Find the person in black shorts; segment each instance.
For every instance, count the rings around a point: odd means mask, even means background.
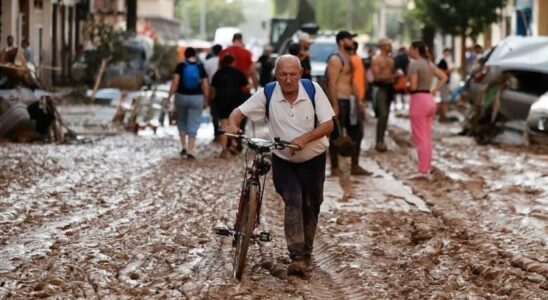
[[[219,116],[222,128],[226,128],[228,125],[228,118],[231,112],[242,104],[247,99],[247,95],[249,95],[250,85],[246,76],[244,73],[235,67],[235,57],[227,53],[221,60],[220,64],[220,68],[213,77],[211,85],[211,93],[213,101],[217,108],[217,112]],[[220,155],[221,158],[228,158],[229,154],[228,149],[229,149],[227,136],[222,135],[221,138],[222,151]]]

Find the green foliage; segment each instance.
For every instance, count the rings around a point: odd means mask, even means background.
[[[369,33],[372,28],[373,15],[379,1],[377,0],[370,0],[366,1],[362,0],[308,0],[315,10],[316,16],[316,23],[320,26],[321,30],[336,30],[349,29],[349,6],[351,11],[350,14],[352,22],[352,31],[362,33]],[[297,11],[298,1],[292,0],[274,0],[274,11],[276,15],[296,16]]]
[[[108,63],[114,63],[131,59],[129,54],[123,45],[123,41],[129,38],[130,34],[121,30],[117,30],[105,22],[100,16],[89,21],[83,29],[84,36],[92,43],[95,49],[86,53],[86,82],[93,82],[99,70],[102,60],[106,59]]]
[[[415,0],[416,4],[416,8],[415,12],[417,17],[427,24],[435,27],[445,34],[459,35],[460,36],[465,35],[475,39],[478,35],[484,31],[487,26],[499,20],[500,16],[499,11],[505,4],[507,0]]]
[[[176,2],[175,14],[177,18],[183,21],[183,24],[187,24],[191,28],[186,28],[187,35],[192,36],[197,36],[200,32],[200,1],[206,1],[206,30],[207,38],[212,39],[216,28],[224,26],[237,26],[245,21],[242,8],[242,4],[240,0],[227,1],[225,0],[185,0]]]
[[[177,46],[163,45],[165,44],[155,43],[154,46],[154,52],[151,58],[151,68],[155,68],[158,72],[159,78],[162,81],[171,78],[172,73],[176,66],[178,62],[177,53]]]

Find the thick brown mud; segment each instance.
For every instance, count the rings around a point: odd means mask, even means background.
[[[179,159],[177,141],[171,137],[146,137],[123,134],[103,137],[90,144],[74,145],[0,144],[0,299],[48,298],[201,299],[548,299],[547,198],[548,156],[537,149],[493,146],[481,147],[453,135],[450,126],[436,129],[435,174],[433,181],[407,180],[415,166],[408,130],[397,126],[391,129],[390,152],[380,154],[367,149],[362,156],[365,166],[374,170],[375,176],[357,179],[346,174],[329,180],[331,186],[321,214],[314,255],[315,270],[305,279],[286,276],[288,261],[283,232],[283,204],[268,178],[263,206],[263,227],[272,232],[273,242],[252,244],[243,280],[239,283],[232,278],[232,245],[228,238],[214,235],[213,230],[218,225],[233,225],[244,164],[241,158],[218,159],[219,147],[206,141],[201,141],[196,162]],[[373,124],[367,123],[366,141],[373,139]],[[91,131],[112,129],[93,122]],[[403,189],[404,185],[415,193],[412,200]],[[77,117],[82,128],[86,128],[85,118]]]

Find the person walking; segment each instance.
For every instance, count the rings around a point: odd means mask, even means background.
[[[232,45],[222,50],[220,54],[219,53],[220,61],[227,54],[234,56],[235,60],[235,67],[243,72],[250,80],[255,91],[258,89],[258,85],[257,70],[255,65],[252,59],[252,52],[246,49],[243,41],[243,37],[241,33],[234,33],[232,41]],[[241,130],[245,131],[247,121],[245,118],[241,124]],[[239,142],[237,150],[241,152],[242,146]],[[247,94],[246,97],[250,97],[250,94]]]
[[[215,74],[219,68],[219,54],[222,50],[222,46],[216,43],[211,49],[211,55],[204,63],[204,68],[208,76],[208,81],[210,85]],[[207,99],[208,103],[210,107],[210,113],[214,130],[214,141],[217,141],[222,138],[219,132],[220,124],[218,112],[218,108],[210,100],[212,99]]]
[[[228,126],[228,118],[231,112],[242,104],[247,99],[246,95],[249,93],[250,85],[244,73],[235,67],[235,58],[231,55],[225,55],[221,61],[220,68],[214,76],[211,85],[210,95],[213,100],[212,103],[217,109],[221,124],[221,127],[224,128]],[[223,148],[219,158],[228,158],[229,154],[228,149],[228,138],[224,135],[220,135],[220,141]],[[232,146],[237,147],[234,143]]]
[[[314,240],[321,204],[323,200],[323,190],[325,178],[326,150],[328,143],[326,136],[332,131],[334,125],[332,120],[335,114],[325,94],[318,84],[306,81],[316,89],[312,100],[301,82],[302,71],[299,59],[292,55],[281,55],[275,63],[275,73],[276,81],[268,109],[267,122],[271,135],[290,142],[294,145],[299,147],[299,150],[274,150],[272,161],[272,177],[276,191],[282,198],[285,205],[284,229],[289,255],[292,261],[288,267],[288,275],[302,275],[313,270],[312,257]],[[231,113],[226,131],[232,133],[239,132],[239,123],[245,115],[252,120],[259,120],[265,118],[267,101],[265,92],[261,89],[239,107]]]
[[[449,122],[447,114],[449,107],[450,95],[451,91],[448,83],[443,85],[441,92],[441,102],[439,106],[439,122]],[[453,70],[454,70],[451,58],[451,48],[445,48],[442,53],[442,57],[436,66],[446,74],[448,78]]]
[[[299,55],[298,55],[301,62],[301,66],[303,70],[302,78],[311,80],[312,79],[311,70],[311,64],[309,52],[310,45],[312,42],[308,33],[307,33],[302,32],[299,36],[299,40],[300,48]]]
[[[436,110],[436,104],[432,95],[439,92],[447,80],[447,75],[431,62],[426,44],[421,41],[415,41],[411,43],[409,50],[409,56],[414,60],[409,64],[408,75],[409,87],[411,95],[409,116],[411,121],[412,137],[413,142],[417,149],[418,157],[418,173],[409,179],[428,177],[431,170],[432,150],[432,123]],[[432,80],[435,75],[439,79],[434,89],[431,89],[432,84]]]
[[[274,68],[274,60],[271,56],[272,52],[272,47],[268,46],[265,46],[262,54],[259,58],[257,62],[260,70],[259,75],[259,82],[261,87],[263,87],[267,84],[273,80],[272,72]]]
[[[330,138],[330,145],[329,149],[331,166],[331,176],[337,176],[341,175],[341,171],[339,167],[339,152],[334,142],[344,133],[339,130],[346,129],[346,133],[352,139],[351,162],[351,175],[371,175],[371,173],[363,169],[359,164],[360,147],[363,136],[363,119],[365,112],[365,103],[358,97],[353,78],[353,73],[354,69],[350,55],[353,50],[353,36],[347,31],[339,31],[336,36],[336,40],[339,50],[328,58],[326,71],[328,96],[330,101],[337,116],[336,122],[338,122],[337,130],[333,131]]]
[[[389,118],[391,102],[393,101],[394,95],[394,89],[393,85],[395,81],[400,75],[395,72],[395,62],[391,55],[392,48],[391,43],[388,39],[379,39],[378,45],[381,53],[373,59],[371,66],[374,78],[373,84],[377,89],[376,95],[374,97],[374,104],[375,114],[378,119],[376,131],[376,144],[375,149],[379,152],[384,152],[388,150],[384,140]]]
[[[407,52],[407,48],[403,47],[400,47],[397,52],[397,54],[394,60],[396,72],[397,73],[404,76],[399,76],[394,85],[395,98],[400,98],[401,108],[403,111],[405,108],[405,101],[407,90],[407,72],[409,64],[409,58]]]
[[[27,63],[33,63],[33,57],[31,48],[29,43],[26,39],[21,42],[21,47],[23,50],[23,54],[25,59]]]
[[[189,47],[184,50],[185,61],[177,65],[175,69],[168,97],[170,102],[175,93],[175,100],[174,102],[177,113],[177,124],[179,132],[182,149],[180,153],[181,157],[191,159],[195,159],[194,150],[197,132],[201,122],[201,118],[203,109],[206,104],[205,99],[208,99],[208,82],[206,72],[202,64],[197,61],[195,48]]]

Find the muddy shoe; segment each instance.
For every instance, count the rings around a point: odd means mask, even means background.
[[[185,157],[187,154],[187,150],[186,149],[182,149],[180,153],[180,154],[181,157]]]
[[[386,152],[388,149],[386,145],[387,144],[381,143],[377,143],[375,147],[375,150],[378,152]]]
[[[360,166],[356,164],[351,166],[351,175],[366,176],[370,176],[374,174],[364,169]]]
[[[304,276],[306,271],[304,270],[306,269],[305,265],[304,260],[300,259],[294,259],[290,264],[288,267],[287,272],[288,276],[292,275],[297,276]]]
[[[305,273],[306,272],[312,272],[314,268],[312,257],[309,255],[305,255],[304,260]]]
[[[195,160],[195,156],[192,154],[188,153],[186,156],[187,159],[190,160]]]
[[[331,176],[335,177],[337,176],[341,176],[342,174],[342,173],[341,169],[337,168],[332,168],[331,171]]]

